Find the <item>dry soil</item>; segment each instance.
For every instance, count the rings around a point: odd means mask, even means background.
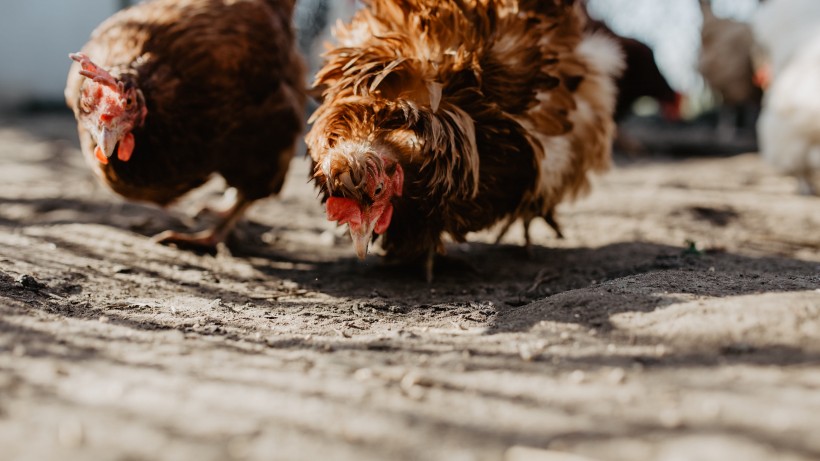
[[[543,222],[534,226],[535,248],[527,255],[520,226],[514,227],[501,245],[493,245],[493,232],[474,235],[468,244],[450,245],[448,259],[439,262],[435,281],[428,286],[418,268],[385,265],[376,254],[359,263],[345,234],[327,222],[307,178],[307,161],[296,159],[283,195],[257,204],[231,243],[212,257],[152,244],[150,236],[166,229],[205,225],[189,217],[200,203],[218,198],[218,180],[169,211],[123,201],[98,184],[83,163],[70,117],[6,119],[0,129],[0,452],[2,460],[325,460],[558,460],[563,452],[594,460],[820,460],[820,199],[796,196],[794,182],[770,172],[755,154],[716,158],[629,161],[597,180],[591,196],[559,210],[566,238],[558,241]]]

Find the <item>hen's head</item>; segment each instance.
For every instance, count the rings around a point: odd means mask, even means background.
[[[133,129],[141,125],[147,113],[142,93],[132,82],[115,79],[110,73],[94,64],[87,56],[79,52],[69,56],[81,65],[80,74],[88,79],[82,86],[79,104],[78,120],[91,134],[96,144],[95,155],[99,162],[107,164],[117,147],[117,157],[123,161],[129,161],[135,145]]]
[[[393,212],[393,199],[402,195],[404,184],[404,172],[400,164],[389,154],[371,146],[340,143],[327,155],[322,163],[316,165],[315,177],[324,179],[324,186],[329,197],[326,203],[327,218],[340,224],[347,224],[358,256],[363,260],[366,256],[373,234],[384,234],[390,225]]]

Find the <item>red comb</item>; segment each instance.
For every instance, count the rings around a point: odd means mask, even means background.
[[[92,62],[88,56],[82,53],[73,53],[68,56],[73,60],[81,64],[82,68],[80,72],[81,75],[94,81],[111,87],[120,91],[122,91],[123,87],[122,83],[117,81],[112,75]]]

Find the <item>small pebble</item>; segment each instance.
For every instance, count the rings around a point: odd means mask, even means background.
[[[519,355],[521,359],[527,362],[532,362],[538,354],[534,351],[532,347],[526,344],[521,344],[518,349]]]
[[[608,381],[614,384],[621,384],[625,381],[626,377],[625,371],[621,368],[615,368],[609,372],[608,377]]]
[[[411,372],[405,375],[400,382],[400,386],[405,395],[415,400],[419,400],[424,397],[424,392],[420,385],[423,380],[420,376],[415,373]]]
[[[358,381],[366,381],[371,379],[375,376],[372,370],[368,368],[360,368],[354,372],[353,377]]]
[[[568,377],[569,381],[574,384],[579,384],[583,383],[586,379],[586,376],[584,372],[580,370],[574,370]]]

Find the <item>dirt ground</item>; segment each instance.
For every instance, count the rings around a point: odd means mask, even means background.
[[[492,245],[493,233],[474,235],[469,244],[452,245],[431,286],[416,268],[385,266],[375,254],[360,264],[344,234],[327,221],[306,176],[307,162],[296,159],[283,196],[257,204],[231,244],[212,257],[156,245],[148,237],[168,228],[185,229],[198,202],[219,198],[217,182],[169,211],[122,201],[95,182],[77,150],[72,119],[60,115],[4,121],[0,134],[0,460],[509,460],[820,460],[820,199],[796,196],[794,181],[772,174],[753,153],[727,158],[629,161],[598,180],[592,196],[560,209],[566,239],[557,241],[543,222],[534,227],[536,246],[531,257],[521,248],[522,228],[514,227],[502,245]]]

